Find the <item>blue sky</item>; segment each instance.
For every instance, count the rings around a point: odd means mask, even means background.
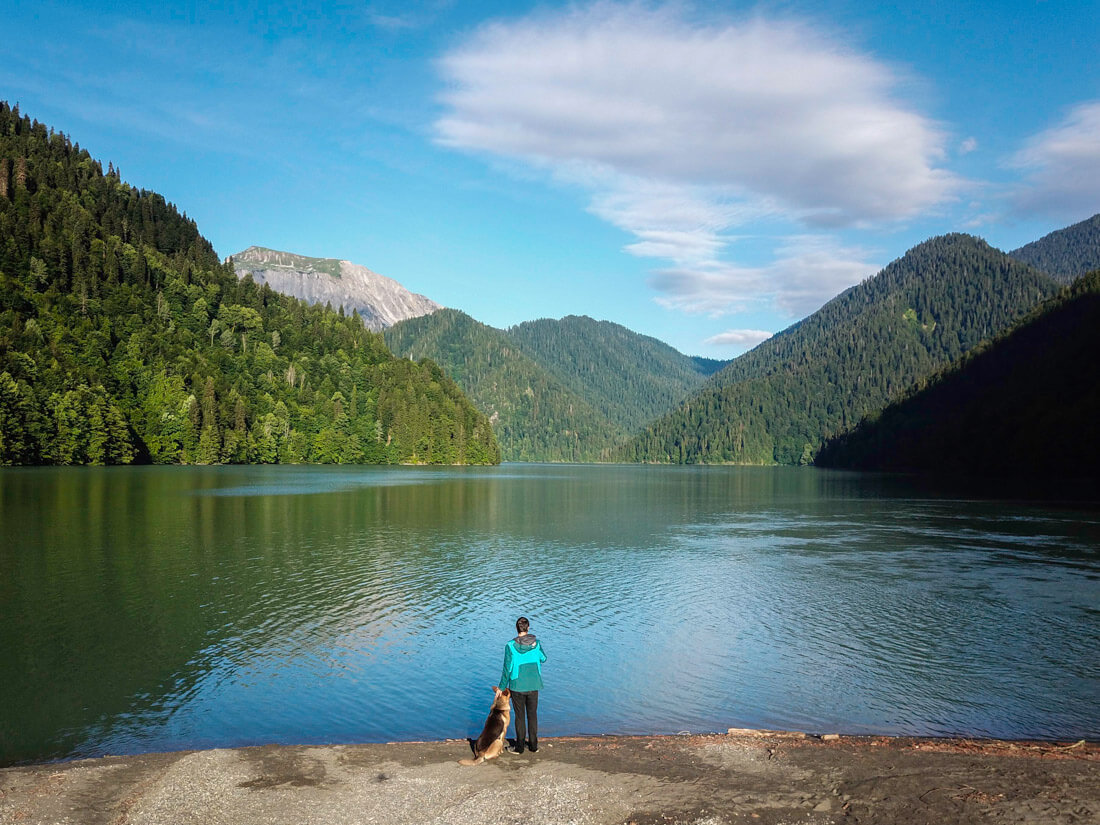
[[[796,321],[931,235],[968,231],[1007,251],[1100,211],[1100,2],[938,2],[898,4],[833,0],[745,3],[338,2],[319,4],[65,2],[4,0],[5,49],[0,54],[0,97],[71,137],[134,185],[159,191],[194,219],[222,257],[255,245],[355,261],[495,327],[576,313],[612,320],[692,354],[729,358]]]

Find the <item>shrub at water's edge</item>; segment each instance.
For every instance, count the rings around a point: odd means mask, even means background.
[[[107,170],[64,136],[0,103],[0,464],[251,463],[396,463],[479,464],[500,462],[500,453],[488,421],[435,364],[394,358],[380,335],[366,330],[357,316],[310,306],[236,277],[190,220],[158,194],[130,187],[111,165]]]

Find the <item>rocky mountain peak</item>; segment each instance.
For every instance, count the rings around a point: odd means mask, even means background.
[[[357,312],[368,328],[377,331],[387,328],[400,321],[429,314],[441,308],[439,304],[424,296],[410,291],[396,281],[350,261],[306,256],[257,246],[250,247],[232,256],[235,272],[241,278],[250,275],[257,284],[269,284],[271,289],[302,299],[312,304],[329,304],[334,308],[342,306],[346,313]]]

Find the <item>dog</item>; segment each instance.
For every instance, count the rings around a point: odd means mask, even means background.
[[[503,752],[506,742],[506,735],[510,720],[510,689],[500,690],[497,686],[493,686],[494,698],[482,732],[473,747],[474,758],[459,760],[460,765],[474,765],[497,757]]]

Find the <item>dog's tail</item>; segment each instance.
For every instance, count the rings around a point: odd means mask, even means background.
[[[482,763],[485,758],[483,754],[478,756],[474,759],[465,759],[459,760],[459,764],[462,765],[470,766]]]

